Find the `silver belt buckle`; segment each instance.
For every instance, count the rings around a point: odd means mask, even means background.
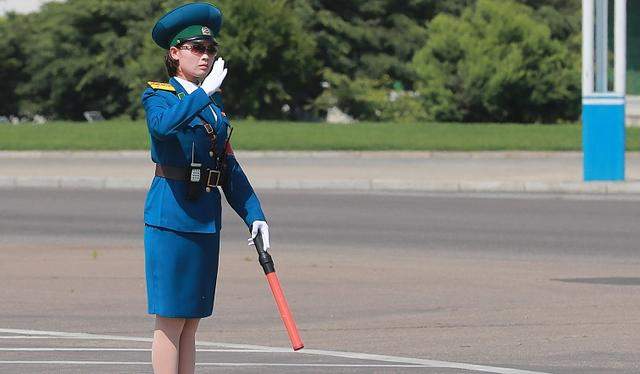
[[[207,187],[212,187],[219,186],[220,177],[221,175],[220,171],[216,170],[208,170]],[[213,178],[213,182],[212,184],[212,180]]]

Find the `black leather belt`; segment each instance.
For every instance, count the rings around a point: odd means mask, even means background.
[[[184,168],[171,166],[156,164],[155,174],[156,176],[168,179],[182,181],[190,181],[190,168]],[[204,181],[204,186],[209,188],[219,186],[221,186],[221,175],[220,171],[207,168],[201,168],[202,172],[205,178]]]

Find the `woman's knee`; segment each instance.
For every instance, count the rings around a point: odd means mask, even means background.
[[[186,319],[182,332],[184,334],[188,333],[191,334],[195,335],[195,333],[198,327],[200,319],[198,318],[194,318],[192,319]]]
[[[182,332],[185,325],[186,319],[182,318],[171,318],[156,316],[155,326],[155,330],[159,330],[163,331],[166,335],[171,336],[179,336]]]

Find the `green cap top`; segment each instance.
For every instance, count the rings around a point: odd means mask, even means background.
[[[170,42],[170,46],[175,46],[183,42],[188,40],[203,39],[213,39],[211,31],[207,26],[197,25],[193,25],[187,27],[181,31],[176,34]]]
[[[156,23],[152,31],[152,38],[162,49],[168,49],[172,46],[190,39],[212,39],[217,36],[220,30],[222,22],[222,14],[219,9],[212,5],[207,3],[198,2],[183,5],[169,12],[160,18]],[[206,26],[207,30],[202,29]]]

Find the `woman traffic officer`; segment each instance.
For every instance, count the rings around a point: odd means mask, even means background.
[[[151,143],[151,156],[156,165],[155,175],[146,198],[144,213],[145,270],[149,313],[155,315],[155,328],[152,346],[152,365],[155,373],[193,373],[195,366],[195,335],[199,320],[212,314],[217,273],[221,223],[221,196],[218,187],[222,189],[227,201],[252,231],[249,244],[261,232],[265,248],[269,248],[269,235],[267,223],[258,198],[234,155],[230,142],[232,129],[222,108],[220,87],[228,72],[221,58],[216,59],[217,43],[214,38],[219,32],[223,16],[215,6],[205,3],[193,3],[176,8],[159,19],[152,32],[152,38],[161,47],[167,50],[165,61],[170,78],[168,83],[150,82],[142,97]]]

